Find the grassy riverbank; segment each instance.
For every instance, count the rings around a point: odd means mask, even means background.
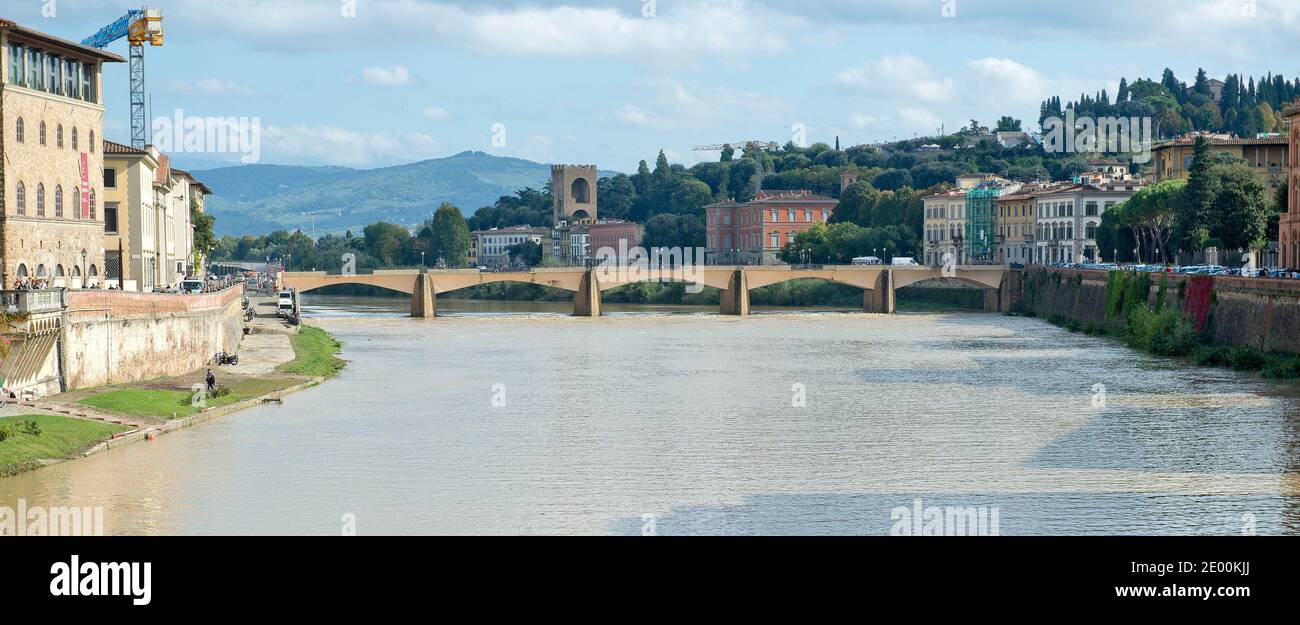
[[[1286,353],[1268,352],[1248,347],[1227,347],[1208,344],[1195,330],[1191,322],[1173,309],[1166,309],[1156,312],[1140,305],[1129,312],[1129,325],[1117,330],[1098,324],[1086,324],[1058,315],[1049,316],[1047,322],[1072,332],[1117,339],[1134,349],[1161,356],[1187,359],[1201,366],[1225,367],[1244,372],[1254,372],[1270,379],[1300,379],[1300,355]]]
[[[322,329],[304,325],[298,334],[291,335],[290,339],[295,355],[294,359],[277,367],[278,372],[309,377],[332,377],[341,371],[346,363],[336,355],[341,351],[342,344]]]
[[[264,395],[290,386],[294,381],[289,378],[262,378],[232,379],[218,388],[218,392],[196,405],[194,401],[194,391],[171,388],[148,388],[134,387],[118,388],[80,399],[77,403],[97,409],[154,420],[163,420],[188,417],[204,409],[229,404]]]
[[[126,429],[120,426],[87,420],[51,415],[28,415],[0,418],[0,427],[8,427],[20,422],[35,422],[39,429],[39,435],[17,433],[0,442],[0,476],[9,476],[40,466],[42,460],[68,458]]]

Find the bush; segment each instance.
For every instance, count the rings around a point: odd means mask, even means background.
[[[1266,362],[1265,355],[1254,349],[1246,347],[1231,349],[1226,356],[1227,365],[1234,369],[1244,371],[1258,371],[1264,369]]]
[[[1228,354],[1230,350],[1228,348],[1212,346],[1202,346],[1195,351],[1194,358],[1197,364],[1201,366],[1225,366],[1228,361]]]
[[[1170,309],[1157,313],[1145,307],[1137,307],[1131,311],[1125,340],[1132,347],[1145,350],[1157,355],[1170,356],[1186,356],[1192,354],[1199,344],[1198,336],[1192,323],[1177,311]]]
[[[1273,379],[1300,379],[1300,357],[1291,357],[1287,358],[1280,358],[1272,361],[1264,368],[1263,377]]]

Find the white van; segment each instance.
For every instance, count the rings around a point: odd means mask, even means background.
[[[914,258],[908,257],[897,257],[892,259],[892,265],[895,266],[915,267],[919,265]]]
[[[883,261],[879,258],[874,256],[867,256],[863,257],[857,257],[852,260],[852,264],[855,266],[867,266],[882,265]]]
[[[202,293],[204,284],[203,281],[197,278],[187,278],[181,282],[181,292],[187,294],[193,294]]]

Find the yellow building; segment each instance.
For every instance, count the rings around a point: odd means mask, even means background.
[[[147,292],[176,286],[183,278],[197,274],[198,260],[194,253],[190,206],[195,204],[202,210],[210,190],[187,172],[169,167],[169,158],[151,145],[142,150],[106,141],[104,147],[105,218],[103,247],[110,283],[126,290]]]
[[[1269,189],[1275,189],[1286,181],[1286,166],[1288,162],[1288,141],[1286,137],[1273,137],[1258,139],[1243,139],[1219,135],[1206,135],[1213,151],[1246,160],[1255,170],[1262,184]],[[1155,167],[1153,182],[1157,183],[1167,180],[1188,178],[1192,161],[1196,136],[1190,135],[1178,139],[1161,143],[1153,147],[1153,162]]]
[[[1290,143],[1287,166],[1289,178],[1287,207],[1285,212],[1281,214],[1279,222],[1279,234],[1280,266],[1293,269],[1300,268],[1300,100],[1285,110],[1284,115],[1290,124],[1289,139]]]
[[[99,201],[103,194],[101,172],[103,163],[99,142],[102,138],[103,114],[101,80],[103,63],[124,61],[120,56],[51,36],[0,18],[0,125],[0,155],[0,284],[10,289],[20,282],[36,281],[44,285],[76,287],[99,283],[104,265],[103,222]]]

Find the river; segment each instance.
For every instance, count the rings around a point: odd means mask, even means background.
[[[1039,320],[962,312],[885,316],[769,310],[744,319],[717,316],[712,309],[608,306],[604,319],[569,318],[570,305],[440,301],[439,320],[405,319],[406,299],[307,297],[306,315],[342,340],[349,365],[340,378],[286,399],[166,436],[0,481],[0,506],[102,506],[108,534],[340,534],[346,525],[366,534],[888,534],[914,509],[975,508],[995,511],[1000,534],[1296,534],[1300,529],[1300,386],[1140,354],[1113,341],[1064,332]]]

